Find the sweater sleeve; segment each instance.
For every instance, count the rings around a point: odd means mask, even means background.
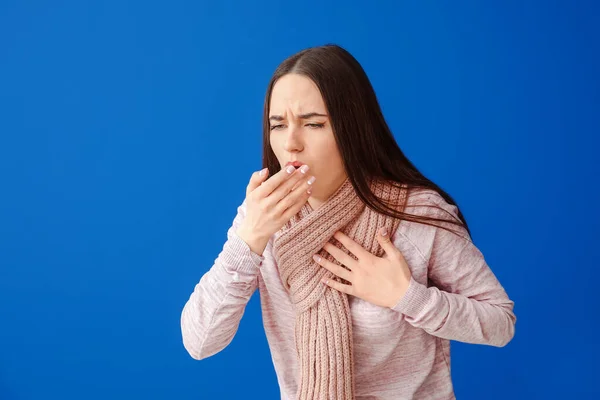
[[[407,322],[437,337],[468,343],[483,344],[499,347],[505,346],[514,336],[516,317],[513,312],[514,302],[509,299],[504,289],[486,262],[482,253],[473,243],[465,228],[447,223],[442,223],[458,232],[458,235],[438,227],[433,228],[433,238],[428,266],[428,277],[430,285],[418,282],[412,277],[406,293],[393,309],[404,314]],[[458,219],[456,206],[446,203],[444,199],[437,194],[429,197],[443,210],[433,208],[427,213],[435,217],[448,219],[447,211]]]
[[[192,358],[199,360],[209,357],[221,351],[232,341],[244,312],[247,303],[256,289],[259,270],[265,257],[252,252],[246,243],[235,232],[245,216],[245,200],[238,208],[232,224],[227,233],[227,239],[221,252],[215,260],[213,265],[201,278],[184,306],[181,316],[181,330],[184,347]]]

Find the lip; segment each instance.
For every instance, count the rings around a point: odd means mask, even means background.
[[[305,164],[304,163],[299,161],[288,161],[290,162],[286,163],[286,167],[290,165],[291,165],[297,168]]]

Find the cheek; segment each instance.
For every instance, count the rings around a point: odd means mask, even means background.
[[[336,169],[341,165],[341,156],[335,142],[327,142],[329,143],[324,143],[320,150],[320,155],[323,160],[325,160],[325,163],[328,167]]]
[[[339,152],[335,144],[325,143],[324,142],[319,144],[318,151],[312,154],[316,163],[314,172],[320,175],[329,177],[338,176],[344,168],[341,159]]]
[[[271,135],[269,141],[271,148],[278,159],[280,158],[280,147],[281,147],[276,138],[275,139],[273,135]]]

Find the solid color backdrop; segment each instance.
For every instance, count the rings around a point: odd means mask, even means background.
[[[600,396],[597,381],[598,339],[598,188],[599,78],[599,7],[593,1],[417,2],[296,2],[86,1],[22,2],[3,0],[0,7],[0,399],[232,399],[245,398],[278,399],[279,391],[261,321],[258,293],[250,301],[234,341],[222,352],[201,362],[191,359],[182,346],[179,321],[181,310],[197,281],[212,265],[222,247],[251,173],[261,168],[261,120],[265,86],[280,61],[303,48],[332,42],[344,46],[361,62],[372,81],[387,120],[402,149],[426,175],[454,196],[470,224],[475,242],[517,306],[516,338],[505,349],[452,343],[452,373],[458,399],[589,399]]]

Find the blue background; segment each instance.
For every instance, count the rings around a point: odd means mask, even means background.
[[[261,112],[267,81],[280,61],[303,48],[332,42],[344,46],[360,61],[371,79],[398,144],[423,172],[455,197],[469,222],[475,242],[517,306],[516,338],[504,349],[453,343],[453,378],[458,399],[590,399],[599,395],[596,361],[600,358],[597,242],[599,229],[598,150],[600,91],[599,7],[590,2],[523,1],[485,2],[404,2],[367,6],[365,2],[194,2],[190,1],[22,2],[2,0],[0,7],[0,399],[191,399],[278,398],[279,392],[262,324],[257,293],[251,299],[235,339],[223,352],[203,361],[192,360],[182,346],[179,321],[182,308],[196,283],[220,252],[251,173],[261,168]]]

